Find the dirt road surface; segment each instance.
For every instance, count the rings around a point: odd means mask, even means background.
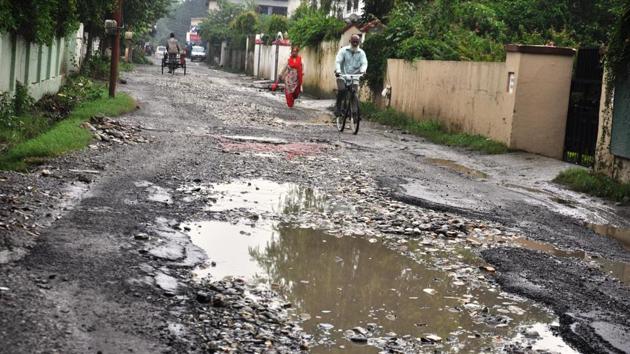
[[[142,66],[127,75],[122,89],[137,98],[139,110],[114,120],[126,128],[121,134],[106,120],[100,131],[106,134],[85,150],[52,161],[28,174],[0,173],[0,353],[75,353],[294,352],[337,353],[458,351],[463,352],[560,352],[607,353],[630,352],[630,255],[627,245],[630,209],[571,192],[549,181],[568,164],[522,152],[492,156],[437,146],[403,132],[363,122],[359,135],[339,134],[330,121],[329,101],[302,98],[293,110],[253,79],[190,63],[187,75],[160,75],[158,66]]]

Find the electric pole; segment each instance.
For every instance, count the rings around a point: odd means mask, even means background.
[[[116,27],[115,32],[113,36],[111,59],[110,78],[109,87],[109,97],[114,99],[116,91],[116,85],[118,77],[118,65],[120,58],[120,30],[122,26],[122,14],[123,0],[116,0],[116,3],[113,16],[116,23]]]

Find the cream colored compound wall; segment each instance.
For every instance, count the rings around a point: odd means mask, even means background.
[[[510,102],[507,91],[507,72],[506,63],[438,61],[418,61],[411,63],[403,60],[389,59],[386,84],[391,86],[391,107],[419,120],[438,120],[451,130],[483,135],[502,142],[509,142],[511,126]]]
[[[437,120],[452,131],[482,135],[504,143],[511,148],[535,153],[555,158],[562,158],[571,81],[574,50],[565,48],[526,46],[506,46],[507,56],[506,62],[497,63],[483,62],[421,61],[411,62],[389,59],[385,84],[391,86],[391,107],[419,120]]]

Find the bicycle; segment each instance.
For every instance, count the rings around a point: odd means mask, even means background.
[[[177,68],[183,68],[184,75],[186,75],[186,64],[185,60],[182,61],[179,54],[174,57],[170,57],[166,52],[162,58],[161,67],[161,71],[164,75],[164,68],[167,68],[172,75],[174,75]]]
[[[353,134],[355,135],[359,132],[360,114],[358,92],[358,82],[362,75],[363,74],[356,74],[352,75],[348,74],[343,74],[339,76],[344,80],[346,94],[342,102],[342,114],[336,117],[336,124],[339,132],[343,132],[345,128],[347,118],[350,117],[351,122],[353,129]]]

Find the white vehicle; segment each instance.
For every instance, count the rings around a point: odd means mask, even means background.
[[[193,46],[192,48],[190,57],[191,61],[195,61],[196,59],[202,61],[206,59],[206,54],[205,49],[201,46]]]
[[[164,55],[167,51],[166,47],[164,46],[158,46],[156,49],[155,56],[156,58],[161,59],[162,59]]]

